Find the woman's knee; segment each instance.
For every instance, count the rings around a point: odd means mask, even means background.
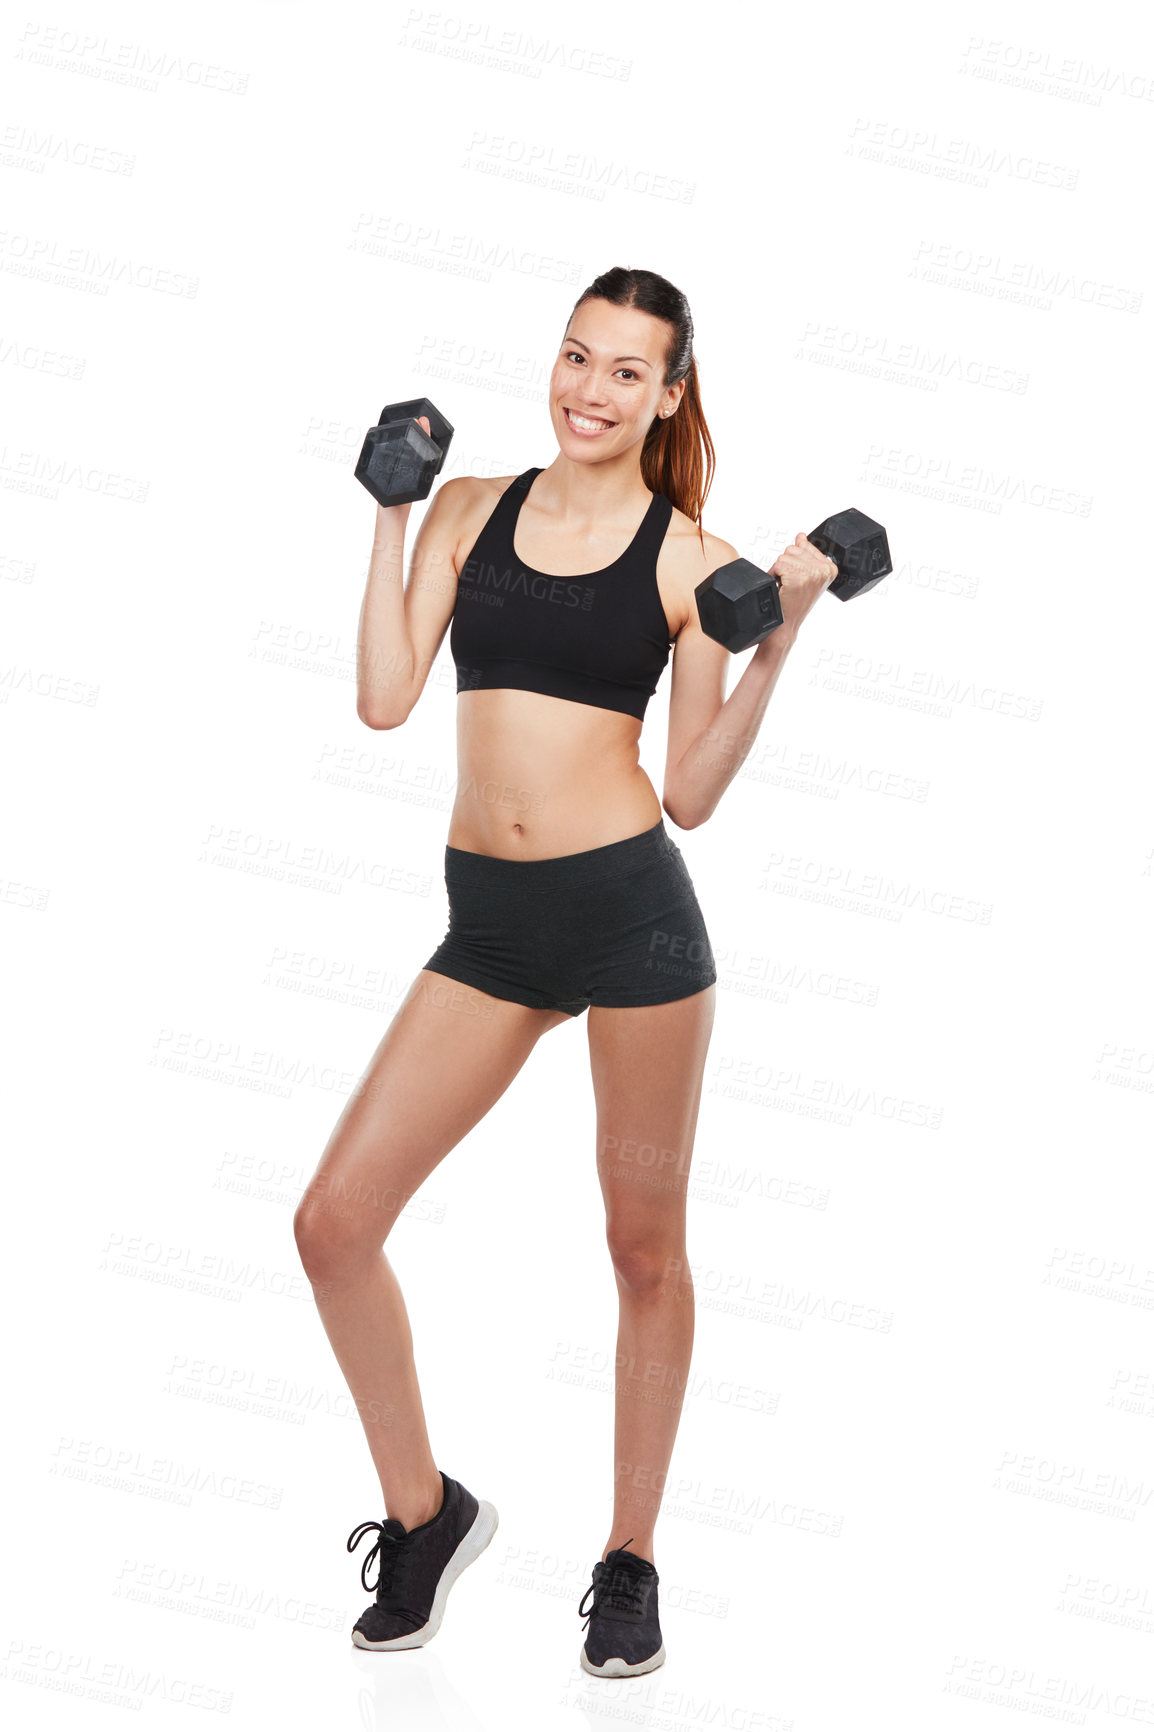
[[[338,1205],[329,1197],[310,1191],[301,1199],[293,1218],[294,1237],[303,1268],[311,1283],[330,1285],[336,1280],[356,1272],[361,1265],[378,1255],[387,1235],[387,1225],[382,1222],[366,1222],[362,1211]]]
[[[674,1295],[688,1283],[688,1268],[684,1248],[663,1240],[615,1234],[611,1229],[607,1236],[610,1254],[618,1281],[631,1293],[641,1297],[656,1297]]]

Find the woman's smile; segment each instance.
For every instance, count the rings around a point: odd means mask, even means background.
[[[618,424],[598,417],[592,417],[565,407],[563,413],[569,428],[582,437],[595,437]]]

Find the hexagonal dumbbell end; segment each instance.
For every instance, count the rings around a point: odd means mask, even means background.
[[[838,565],[838,575],[828,587],[828,591],[844,601],[866,592],[893,570],[885,529],[860,511],[850,508],[827,518],[808,538]]]
[[[719,568],[695,588],[695,593],[702,630],[733,653],[752,647],[783,622],[778,580],[748,560],[738,559]]]
[[[382,506],[416,502],[427,497],[436,475],[440,472],[454,429],[428,398],[421,398],[385,405],[378,426],[368,432],[354,474]],[[419,415],[428,418],[431,432],[427,436],[416,420]]]
[[[443,460],[443,453],[435,441],[424,433],[415,420],[388,422],[368,430],[354,473],[380,505],[386,507],[419,501],[426,498]]]
[[[442,457],[436,468],[439,472],[455,430],[427,397],[388,405],[383,409],[379,418],[381,424],[400,421],[425,416],[430,422],[430,436],[440,449]]]

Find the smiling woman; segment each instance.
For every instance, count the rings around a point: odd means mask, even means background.
[[[701,407],[689,306],[683,293],[654,272],[617,267],[594,280],[572,309],[551,373],[547,405],[558,449],[550,465],[495,479],[467,476],[444,481],[424,515],[405,586],[402,549],[409,506],[380,507],[358,641],[358,715],[371,728],[400,727],[419,698],[447,629],[457,674],[458,785],[444,858],[450,925],[395,1016],[334,1131],[296,1215],[297,1242],[328,1334],[364,1424],[388,1516],[355,1529],[349,1547],[373,1531],[381,1564],[375,1600],[353,1627],[356,1645],[381,1651],[420,1646],[437,1632],[449,1586],[492,1539],[497,1512],[437,1467],[426,1429],[405,1305],[382,1245],[403,1208],[433,1169],[502,1096],[543,1033],[585,1012],[597,1121],[597,1168],[619,1305],[618,1363],[660,1368],[663,1401],[628,1377],[616,1384],[612,1524],[589,1590],[594,1596],[579,1660],[587,1672],[610,1678],[648,1672],[664,1661],[652,1544],[690,1363],[695,1320],[685,1241],[686,1195],[714,1005],[715,961],[688,869],[663,817],[688,830],[707,820],[749,750],[798,626],[837,570],[803,535],[777,561],[784,624],[760,643],[726,699],[727,652],[701,630],[693,591],[737,549],[705,531],[701,519],[714,452]],[[661,798],[638,761],[642,720],[673,650],[665,774]],[[646,1151],[662,1151],[660,1184]]]

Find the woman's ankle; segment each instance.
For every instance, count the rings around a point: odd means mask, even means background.
[[[433,1519],[444,1505],[444,1486],[439,1470],[434,1480],[423,1484],[397,1488],[393,1494],[383,1493],[387,1518],[399,1520],[407,1532]]]
[[[627,1552],[648,1562],[654,1563],[653,1552],[653,1536],[640,1536],[634,1535],[621,1538],[612,1537],[603,1550],[600,1558],[604,1562],[610,1550],[624,1548]]]

